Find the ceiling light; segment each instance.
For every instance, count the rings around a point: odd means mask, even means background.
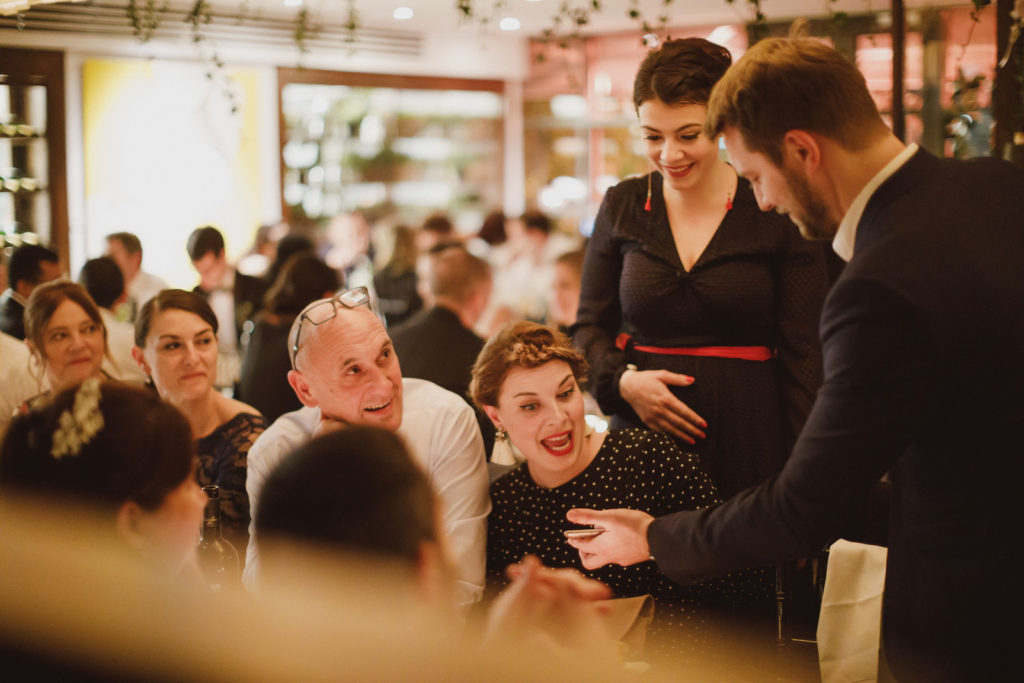
[[[283,0],[285,6],[292,7],[297,7],[303,5],[303,0]]]
[[[500,20],[499,26],[501,30],[510,31],[514,31],[519,29],[521,25],[519,20],[515,18],[511,17],[507,17]]]
[[[408,7],[399,7],[394,10],[393,14],[393,18],[397,20],[405,20],[413,18],[414,13],[412,9]]]

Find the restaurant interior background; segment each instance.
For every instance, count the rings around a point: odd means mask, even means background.
[[[232,260],[249,250],[257,226],[280,220],[322,222],[341,211],[362,210],[384,230],[397,222],[417,223],[431,211],[448,211],[462,232],[476,232],[486,212],[499,207],[511,216],[536,207],[555,217],[561,230],[588,233],[604,191],[623,177],[647,171],[631,101],[632,77],[646,50],[644,36],[701,36],[727,46],[737,59],[758,32],[783,33],[795,16],[809,17],[813,34],[824,37],[857,60],[883,113],[892,107],[892,15],[885,4],[863,0],[765,0],[765,21],[755,25],[753,4],[720,0],[605,0],[567,37],[572,18],[559,10],[593,8],[590,0],[279,0],[147,1],[110,0],[38,5],[0,19],[0,241],[37,240],[54,244],[74,273],[87,258],[102,253],[104,235],[125,229],[142,237],[147,271],[163,274],[173,285],[191,287],[195,280],[184,248],[185,237],[198,225],[213,224],[224,231]],[[906,137],[943,156],[953,155],[958,111],[953,93],[965,84],[979,86],[970,121],[986,141],[996,53],[996,7],[929,2],[907,4],[904,96]],[[0,0],[0,11],[14,9],[28,0]]]

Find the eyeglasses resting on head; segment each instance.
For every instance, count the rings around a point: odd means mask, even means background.
[[[289,350],[292,369],[295,369],[295,363],[302,336],[303,323],[308,322],[314,326],[318,326],[336,318],[339,306],[348,309],[353,309],[363,306],[370,308],[370,297],[367,287],[362,286],[342,291],[329,299],[321,300],[313,303],[306,307],[300,315],[298,325],[293,342]]]

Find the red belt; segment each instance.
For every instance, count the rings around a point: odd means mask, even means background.
[[[657,354],[714,357],[738,359],[754,361],[766,361],[774,358],[774,352],[770,348],[763,346],[715,346],[693,347],[662,347],[635,345],[632,348],[638,351]],[[618,349],[625,350],[631,339],[630,335],[623,333],[616,338],[615,344]]]

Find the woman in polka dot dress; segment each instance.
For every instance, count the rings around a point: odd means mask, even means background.
[[[609,565],[593,571],[583,570],[577,552],[565,542],[566,512],[573,507],[642,509],[656,516],[673,511],[704,508],[719,502],[718,492],[694,454],[683,452],[672,437],[638,428],[597,433],[587,430],[579,382],[587,376],[587,363],[565,334],[530,321],[508,325],[489,341],[475,363],[470,394],[497,427],[498,437],[510,439],[526,458],[524,464],[493,482],[490,490],[493,508],[489,519],[487,549],[488,594],[493,594],[505,585],[504,567],[535,553],[549,567],[572,567],[609,585],[617,598],[651,593],[657,605],[650,635],[657,651],[705,651],[715,637],[714,613],[763,593],[764,571],[744,573],[692,586],[680,586],[662,575],[653,561],[627,567]]]

